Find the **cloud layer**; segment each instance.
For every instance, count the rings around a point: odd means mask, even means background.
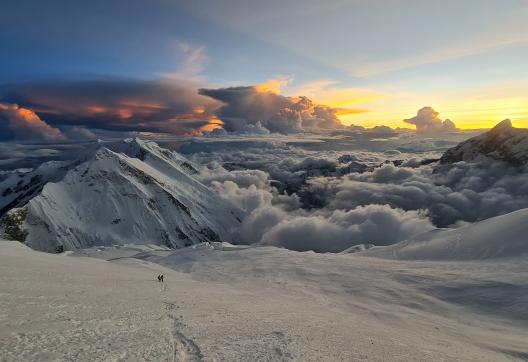
[[[338,252],[360,243],[383,245],[404,240],[437,227],[455,227],[466,222],[472,222],[528,207],[528,170],[490,159],[479,159],[478,163],[461,162],[439,165],[427,159],[438,159],[447,143],[417,136],[413,133],[400,134],[397,143],[390,134],[390,142],[383,142],[385,148],[380,150],[377,137],[371,139],[375,150],[369,150],[365,143],[356,143],[370,134],[358,129],[359,138],[353,137],[351,131],[334,136],[324,135],[299,137],[295,135],[241,136],[234,135],[215,138],[193,138],[188,145],[175,145],[195,163],[203,165],[199,176],[202,182],[215,190],[226,200],[244,211],[236,237],[241,243],[280,246],[296,250],[314,250],[320,252]],[[37,163],[25,162],[31,159],[56,160],[69,159],[81,142],[41,145],[4,144],[0,149],[0,169],[10,170],[14,167],[34,167]]]
[[[287,97],[268,90],[263,90],[256,86],[237,87],[214,89],[200,89],[199,93],[225,103],[216,113],[223,122],[225,129],[229,132],[253,132],[258,131],[284,133],[284,134],[311,131],[334,129],[343,127],[337,117],[335,109],[321,105],[314,104],[308,97]]]
[[[73,126],[118,131],[164,132],[174,134],[192,134],[198,132],[203,128],[207,129],[213,123],[218,123],[213,112],[221,103],[208,97],[199,95],[196,90],[199,84],[196,80],[173,77],[155,80],[112,78],[84,81],[53,81],[5,85],[0,87],[0,93],[6,101],[19,104],[32,110],[54,127]]]
[[[278,94],[278,85],[271,86],[267,83],[262,85],[212,89],[200,88],[201,81],[195,77],[188,76],[173,76],[152,80],[116,78],[104,78],[93,80],[61,80],[14,84],[0,86],[0,96],[6,103],[17,104],[31,110],[52,127],[61,129],[66,126],[126,132],[134,131],[139,132],[166,133],[180,135],[194,135],[212,131],[221,127],[228,132],[251,134],[281,133],[285,134],[340,129],[344,128],[337,116],[340,110],[314,103],[307,97],[288,97]]]
[[[363,150],[350,153],[354,140],[342,151],[337,147],[343,139],[296,143],[294,137],[288,136],[289,142],[281,142],[280,138],[272,137],[266,142],[254,143],[237,139],[208,141],[186,149],[193,160],[206,166],[202,174],[202,181],[211,186],[228,201],[246,211],[239,234],[242,243],[282,246],[295,250],[314,250],[320,252],[337,252],[360,243],[384,245],[404,240],[437,227],[456,227],[467,222],[473,222],[528,207],[528,170],[516,168],[495,160],[481,160],[477,163],[460,162],[449,165],[441,165],[424,159],[438,158],[441,152],[419,153],[389,149],[381,153]],[[415,144],[405,139],[405,147],[421,149],[425,146],[421,137],[415,137]]]
[[[386,205],[373,205],[359,206],[352,209],[338,209],[322,208],[309,211],[302,208],[297,194],[280,194],[276,188],[270,186],[268,175],[264,172],[256,170],[227,171],[218,165],[213,169],[204,169],[202,175],[202,181],[217,191],[220,196],[246,212],[237,236],[241,243],[279,246],[298,251],[339,252],[357,244],[365,243],[379,245],[388,245],[435,228],[422,211],[406,211]]]

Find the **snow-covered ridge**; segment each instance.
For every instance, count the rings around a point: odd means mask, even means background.
[[[359,253],[363,255],[394,259],[417,260],[476,260],[498,258],[507,258],[528,256],[528,223],[528,209],[522,209],[517,211],[461,227],[457,229],[437,229],[423,234],[409,240],[385,247],[376,247]]]
[[[153,142],[146,142],[139,139],[130,139],[116,143],[100,143],[89,157],[57,168],[50,164],[43,164],[38,172],[40,182],[25,193],[17,196],[19,203],[9,211],[2,219],[3,232],[9,238],[23,241],[33,248],[45,251],[70,250],[98,245],[131,244],[157,244],[176,248],[206,241],[226,240],[231,241],[231,232],[238,224],[238,211],[221,199],[218,195],[194,178],[199,169],[177,153],[162,148]],[[4,182],[14,182],[10,179],[0,183],[0,190],[5,189]]]
[[[485,133],[465,141],[445,152],[440,161],[441,164],[449,164],[461,161],[469,162],[474,161],[481,157],[486,157],[506,162],[514,166],[522,166],[528,164],[528,129],[514,128],[510,120],[506,119],[501,122],[489,131]]]
[[[22,171],[17,171],[7,174],[4,178],[0,180],[0,218],[11,209],[22,206],[41,192],[44,185],[50,182],[56,182],[63,178],[65,174],[73,164],[68,161],[50,161],[43,164],[37,168],[28,172]]]

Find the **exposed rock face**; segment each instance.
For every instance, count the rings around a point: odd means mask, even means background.
[[[176,248],[207,241],[233,241],[231,232],[240,224],[237,218],[239,211],[222,200],[218,195],[198,181],[194,176],[199,171],[188,160],[176,153],[162,148],[154,143],[135,139],[111,144],[102,144],[88,159],[58,168],[43,164],[38,173],[47,177],[39,177],[37,181],[31,183],[32,175],[24,176],[21,189],[23,197],[17,196],[18,202],[13,204],[12,195],[8,193],[9,200],[4,207],[10,204],[14,206],[2,218],[3,233],[5,237],[22,241],[34,249],[51,252],[89,247],[97,245],[132,244],[158,244]],[[26,188],[32,192],[27,194]]]
[[[27,215],[27,210],[22,208],[23,209],[18,209],[14,212],[8,214],[3,218],[2,218],[0,227],[3,229],[5,234],[9,239],[18,241],[25,242],[27,235],[27,231],[25,230],[23,225],[26,219]]]
[[[505,119],[489,131],[461,143],[455,147],[446,151],[440,160],[440,164],[448,164],[463,161],[470,162],[482,157],[503,161],[513,166],[525,166],[528,162],[528,129],[513,128],[510,119]]]

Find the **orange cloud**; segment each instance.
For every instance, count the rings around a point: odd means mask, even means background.
[[[329,106],[338,107],[348,106],[375,101],[386,97],[386,95],[377,91],[364,88],[340,87],[338,81],[326,80],[322,80],[308,83],[294,89],[293,93],[300,95],[306,96],[318,102]]]
[[[51,125],[60,125],[66,127],[83,126],[88,128],[127,132],[131,131],[182,134],[187,134],[210,123],[216,110],[222,103],[196,93],[199,83],[192,79],[172,77],[152,80],[141,80],[113,78],[84,81],[55,81],[15,84],[4,87],[0,86],[0,94],[11,103],[23,104],[27,108],[38,109],[38,114],[54,123]]]
[[[272,92],[270,87],[240,86],[236,87],[213,89],[200,89],[199,94],[208,96],[225,104],[214,113],[224,122],[224,129],[229,132],[262,132],[293,133],[343,128],[336,115],[336,110],[331,107],[315,103],[306,97],[289,97]]]
[[[293,79],[290,77],[280,76],[282,77],[274,78],[276,79],[271,79],[263,83],[258,84],[254,86],[255,89],[260,92],[270,92],[276,94],[281,94],[281,89],[291,83]]]
[[[214,131],[216,129],[222,128],[222,127],[224,123],[219,119],[215,117],[213,117],[207,124],[197,129],[196,135],[202,135],[206,133]]]
[[[54,140],[65,140],[66,138],[59,129],[52,127],[42,120],[40,118],[35,112],[29,109],[20,107],[16,104],[0,103],[0,128],[1,130],[3,121],[7,121],[7,125],[10,130],[16,139]]]
[[[340,117],[344,117],[352,115],[361,114],[368,112],[370,111],[366,109],[353,108],[355,109],[343,108],[334,108],[336,116]]]
[[[459,129],[476,129],[493,127],[497,122],[508,117],[518,127],[528,127],[528,97],[525,93],[528,86],[528,80],[520,80],[513,82],[502,82],[484,86],[446,91],[433,91],[425,93],[410,92],[402,90],[395,91],[377,91],[358,88],[338,87],[337,82],[326,80],[306,84],[291,91],[296,94],[305,94],[319,103],[326,104],[336,109],[336,113],[343,124],[352,124],[370,127],[381,125],[409,128],[409,124],[402,121],[415,113],[417,109],[425,105],[432,105],[441,112],[444,117],[453,120]]]
[[[357,105],[363,105],[384,99],[387,95],[370,89],[347,87],[340,87],[338,82],[329,80],[322,80],[305,84],[292,90],[292,93],[305,96],[315,101],[316,103],[325,105],[335,109],[337,115],[342,123],[346,124],[350,124],[350,116],[366,113],[370,111],[365,107],[357,108]]]
[[[103,107],[99,106],[90,106],[86,108],[86,112],[93,114],[99,114],[108,112],[108,108]]]

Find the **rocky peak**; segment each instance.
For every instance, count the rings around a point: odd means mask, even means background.
[[[513,166],[519,167],[528,164],[528,129],[518,128],[514,128],[510,120],[506,119],[499,123],[489,131],[465,141],[445,152],[440,161],[441,164],[448,164],[462,161],[471,162],[475,161],[480,158],[489,158],[506,162]]]
[[[504,119],[504,120],[500,122],[491,129],[490,132],[498,132],[506,130],[513,129],[514,128],[512,124],[510,119]]]

